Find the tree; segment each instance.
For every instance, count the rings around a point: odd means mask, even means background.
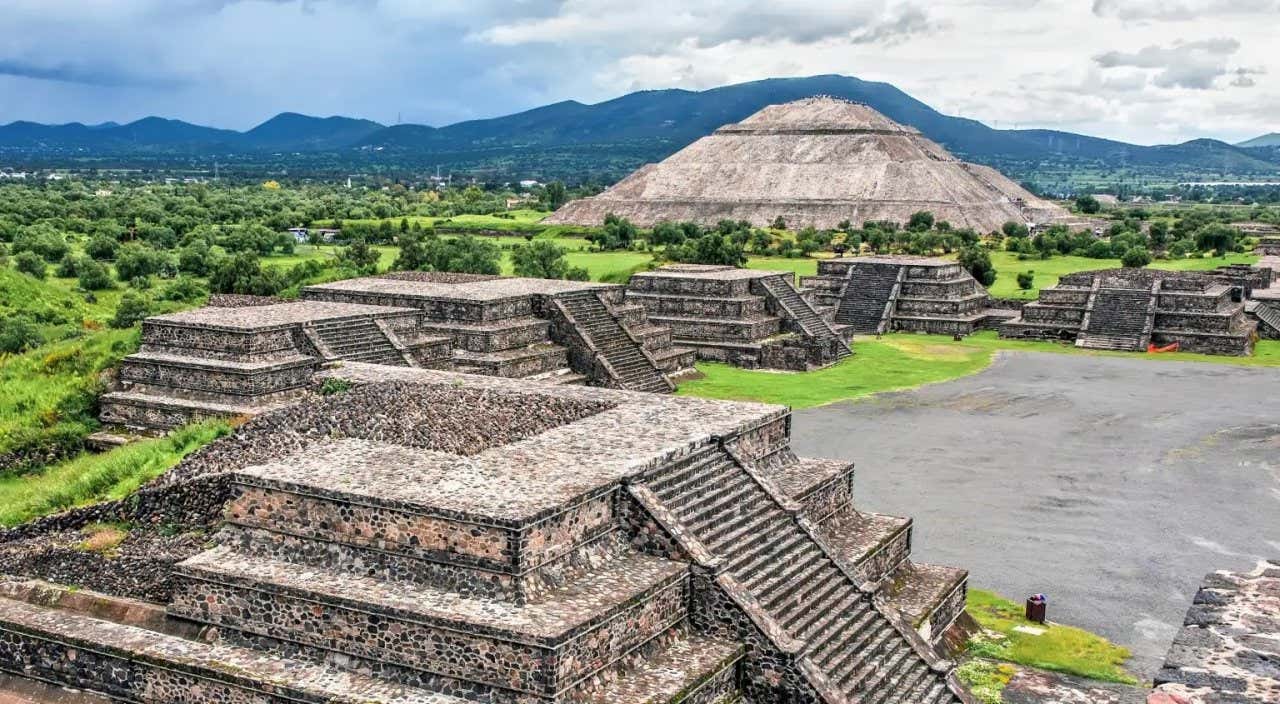
[[[992,264],[989,252],[981,246],[971,246],[961,249],[958,255],[958,262],[967,271],[981,284],[988,287],[994,283],[997,277],[997,272]]]
[[[570,267],[565,257],[566,250],[546,240],[536,240],[529,243],[513,247],[511,254],[515,275],[526,277],[552,279],[589,280],[589,275],[586,269],[579,267]]]
[[[194,239],[178,251],[178,268],[180,272],[197,276],[205,276],[213,269],[216,262],[216,258],[208,243],[202,239]]]
[[[1006,221],[1002,227],[1002,233],[1007,237],[1026,237],[1029,233],[1028,227],[1024,224],[1013,221]]]
[[[557,210],[567,202],[567,190],[564,184],[559,181],[554,181],[544,186],[543,196],[543,200],[548,209],[553,211]]]
[[[1089,214],[1095,214],[1101,211],[1101,204],[1092,194],[1084,194],[1079,196],[1075,200],[1076,206],[1082,213]]]
[[[115,257],[119,244],[115,237],[100,234],[93,237],[86,243],[84,250],[87,255],[96,260],[109,260]]]
[[[609,213],[605,218],[603,226],[600,231],[588,235],[587,239],[595,244],[602,250],[612,250],[629,249],[634,241],[638,236],[638,230],[632,222],[625,218]]]
[[[1239,233],[1237,229],[1218,223],[1213,223],[1200,228],[1195,235],[1195,247],[1202,251],[1215,251],[1218,256],[1225,256],[1227,252],[1235,248],[1236,239]]]
[[[38,346],[41,342],[41,337],[35,322],[26,314],[0,316],[0,353],[16,354]]]
[[[1121,260],[1122,266],[1129,268],[1141,268],[1150,264],[1152,259],[1150,252],[1146,248],[1134,246],[1130,248],[1122,255]]]
[[[47,275],[47,264],[43,258],[31,251],[24,251],[17,254],[13,259],[15,268],[19,272],[26,274],[38,279],[44,279]]]
[[[1016,282],[1020,290],[1030,290],[1034,284],[1034,271],[1027,271],[1025,272],[1019,272],[1016,277]]]
[[[917,211],[910,216],[906,229],[910,231],[926,231],[933,228],[935,220],[933,214],[928,211]]]
[[[257,255],[252,252],[241,252],[219,261],[210,277],[209,284],[212,291],[219,293],[247,294],[265,296],[274,295],[286,287],[288,282],[276,267],[261,268]]]
[[[468,235],[455,238],[445,238],[433,237],[427,240],[426,254],[428,270],[490,275],[501,274],[501,250],[493,242]]]
[[[785,219],[781,215],[777,215],[771,224],[771,229],[781,230],[785,230],[787,226]]]
[[[399,253],[391,268],[396,270],[411,271],[423,269],[427,263],[427,251],[423,236],[420,231],[402,232],[398,238]]]
[[[731,237],[715,232],[709,232],[701,237],[690,240],[678,247],[667,248],[666,257],[674,261],[689,263],[736,266],[743,266],[747,260],[744,248]]]
[[[149,315],[150,301],[143,295],[130,291],[123,296],[118,306],[114,317],[110,322],[111,327],[121,329],[131,327],[145,319]]]
[[[122,246],[118,252],[115,264],[118,277],[122,280],[126,280],[158,274],[165,265],[165,255],[146,245],[134,242]]]
[[[349,246],[340,250],[337,257],[340,264],[351,268],[362,273],[372,273],[376,271],[379,258],[378,252],[370,247],[362,236],[352,241]]]

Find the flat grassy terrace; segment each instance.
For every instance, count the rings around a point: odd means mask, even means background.
[[[957,342],[946,335],[893,334],[877,339],[866,337],[854,339],[854,355],[828,368],[804,373],[740,369],[726,364],[700,363],[696,366],[704,377],[680,384],[678,394],[722,399],[748,400],[789,405],[794,408],[807,408],[888,391],[903,390],[977,373],[989,365],[997,352],[1004,350],[1036,351],[1062,354],[1137,357],[1153,362],[1186,361],[1244,366],[1280,367],[1280,341],[1259,341],[1253,357],[1229,357],[1188,353],[1142,354],[1085,350],[1057,342],[1000,339],[994,331],[983,331]]]
[[[1018,255],[1010,252],[993,252],[991,257],[998,274],[996,281],[988,290],[993,297],[1022,300],[1031,300],[1037,298],[1040,289],[1050,287],[1058,283],[1059,277],[1075,272],[1101,269],[1118,268],[1122,265],[1118,259],[1096,259],[1073,256],[1058,256],[1045,260],[1033,259],[1019,260]],[[1211,270],[1227,264],[1255,264],[1259,260],[1255,254],[1233,254],[1222,258],[1195,258],[1153,261],[1149,268],[1179,271],[1198,271]],[[1019,289],[1017,285],[1017,273],[1033,271],[1033,287],[1027,290]]]

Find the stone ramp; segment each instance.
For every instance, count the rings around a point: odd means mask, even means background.
[[[1268,328],[1270,337],[1276,339],[1280,339],[1280,305],[1273,304],[1268,302],[1260,302],[1253,311],[1262,325]]]
[[[1093,296],[1092,309],[1088,312],[1084,327],[1076,343],[1077,347],[1088,349],[1126,351],[1145,351],[1146,345],[1144,338],[1149,335],[1149,321],[1152,296],[1149,290],[1100,288]]]
[[[823,344],[835,346],[835,359],[842,359],[852,354],[844,340],[828,321],[821,316],[808,301],[803,298],[789,279],[789,274],[762,278],[761,283],[766,295],[773,300],[778,308],[786,313],[791,318],[805,335]]]
[[[713,445],[642,480],[643,496],[649,497],[678,521],[681,529],[711,555],[723,562],[723,571],[741,586],[758,606],[790,638],[803,643],[801,657],[821,673],[822,685],[834,688],[848,701],[897,701],[924,704],[960,702],[943,673],[937,672],[916,647],[923,647],[898,628],[842,568],[812,531],[812,526],[746,468],[726,449]]]
[[[467,704],[468,700],[395,684],[325,666],[224,645],[211,645],[72,613],[0,598],[0,670],[48,683],[96,692],[130,704],[207,704],[214,701],[251,701],[266,704]]]
[[[885,332],[884,319],[887,306],[891,303],[893,290],[898,285],[899,268],[854,264],[848,268],[843,291],[838,303],[836,323],[852,326],[856,333],[873,334]]]

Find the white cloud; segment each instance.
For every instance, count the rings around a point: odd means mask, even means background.
[[[1148,46],[1131,53],[1116,51],[1105,52],[1094,57],[1094,61],[1103,68],[1132,67],[1147,69],[1159,69],[1153,79],[1154,85],[1164,88],[1185,88],[1201,90],[1211,89],[1218,78],[1227,74],[1227,58],[1239,51],[1240,43],[1234,39],[1216,38],[1192,42],[1176,42],[1170,47]]]
[[[1276,0],[1094,0],[1093,11],[1097,16],[1143,21],[1211,19],[1234,14],[1241,15],[1262,14],[1280,12],[1280,3]]]

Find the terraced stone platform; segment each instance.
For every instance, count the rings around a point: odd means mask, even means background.
[[[120,388],[101,397],[101,418],[104,423],[135,428],[163,430],[204,418],[255,414],[294,401],[323,363],[340,360],[404,366],[431,365],[447,352],[448,339],[418,334],[413,309],[320,302],[295,302],[245,307],[210,307],[148,318],[143,324],[141,350],[123,359],[118,376]]]
[[[850,355],[848,335],[835,327],[812,304],[808,292],[797,289],[791,272],[738,269],[733,267],[677,264],[633,275],[626,288],[626,303],[642,307],[650,320],[670,329],[676,344],[696,350],[699,358],[727,362],[738,366],[807,370],[826,366]]]
[[[1001,337],[1072,340],[1081,348],[1145,352],[1151,345],[1162,347],[1175,344],[1183,351],[1212,354],[1251,355],[1258,322],[1245,316],[1247,285],[1236,283],[1244,274],[1238,271],[1218,272],[1171,272],[1149,269],[1129,268],[1072,273],[1061,278],[1056,286],[1042,290],[1038,300],[1024,306],[1020,316],[1000,326]]]
[[[973,702],[917,626],[918,618],[893,607],[864,572],[902,568],[908,556],[896,547],[892,563],[836,547],[846,524],[862,515],[853,509],[851,463],[797,458],[789,449],[790,413],[785,407],[718,401],[352,362],[318,372],[352,387],[317,404],[264,414],[180,464],[160,484],[218,480],[228,500],[215,546],[200,546],[175,565],[167,618],[185,628],[157,631],[0,596],[0,662],[9,654],[12,673],[138,702],[406,702],[512,704],[571,702],[665,702],[671,704],[909,702],[927,704]],[[906,547],[897,529],[887,543]]]
[[[814,291],[816,306],[834,316],[834,322],[861,334],[878,334],[894,331],[904,331],[967,336],[978,329],[993,327],[1011,315],[1008,311],[991,308],[988,293],[970,274],[954,261],[936,258],[904,256],[869,256],[819,260],[817,276],[802,277],[801,285]]]

